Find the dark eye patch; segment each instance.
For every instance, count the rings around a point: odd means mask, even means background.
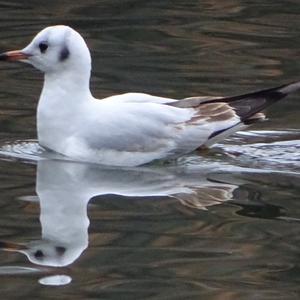
[[[67,60],[70,54],[70,53],[69,49],[65,46],[61,51],[59,57],[59,59],[61,62]]]
[[[66,249],[65,247],[60,246],[56,246],[55,248],[57,253],[60,255],[63,255],[65,253]]]
[[[45,53],[48,48],[48,44],[44,42],[42,42],[39,44],[39,48],[41,52],[41,53]]]

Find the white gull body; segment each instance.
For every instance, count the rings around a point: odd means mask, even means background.
[[[88,48],[84,40],[79,33],[67,26],[60,25],[46,28],[39,33],[28,46],[19,51],[6,52],[0,56],[0,60],[19,60],[31,64],[45,74],[44,84],[38,105],[37,114],[37,126],[39,143],[44,147],[74,159],[108,165],[121,166],[135,166],[145,164],[154,160],[174,158],[192,151],[203,145],[208,146],[244,126],[250,120],[260,120],[264,115],[256,113],[267,105],[250,110],[243,116],[239,113],[240,99],[236,108],[227,98],[215,99],[196,97],[185,100],[178,100],[159,97],[138,93],[131,93],[114,96],[100,100],[93,97],[90,91],[91,56]],[[291,89],[289,85],[275,91],[283,95],[300,87],[297,82]]]

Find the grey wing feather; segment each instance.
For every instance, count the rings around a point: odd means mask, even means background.
[[[219,129],[212,133],[208,141],[208,145],[212,140],[217,141],[221,138],[226,137],[243,126],[251,124],[265,119],[265,115],[261,111],[274,103],[284,98],[289,94],[300,90],[300,81],[296,82],[269,89],[262,90],[246,94],[230,97],[194,97],[188,98],[167,104],[169,105],[182,108],[193,108],[199,111],[191,121],[198,121],[202,118],[208,122],[213,122],[230,120],[235,116],[239,117],[240,121],[234,125],[229,126]]]
[[[244,122],[267,107],[280,100],[287,96],[287,95],[300,89],[300,81],[288,84],[273,88],[236,96],[230,97],[193,97],[184,99],[176,102],[171,103],[167,104],[178,107],[188,107],[202,109],[202,107],[208,104],[225,103],[239,116],[242,122]]]

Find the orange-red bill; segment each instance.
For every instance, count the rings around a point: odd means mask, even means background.
[[[5,61],[18,61],[27,59],[30,55],[24,53],[20,50],[16,50],[14,51],[10,51],[0,54],[0,60]]]
[[[19,244],[11,242],[0,241],[0,250],[16,252],[24,250],[28,249],[27,248],[25,245],[21,244]]]

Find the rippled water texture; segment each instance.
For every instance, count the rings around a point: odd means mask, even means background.
[[[300,95],[294,95],[269,109],[267,122],[255,125],[250,130],[238,133],[206,153],[193,153],[173,162],[137,168],[105,168],[95,165],[75,163],[39,147],[36,141],[35,110],[43,79],[42,75],[28,65],[0,63],[0,292],[3,299],[245,299],[299,299],[300,203],[300,125],[299,121]],[[44,3],[29,0],[25,2],[0,1],[0,52],[20,48],[27,44],[34,34],[47,25],[66,24],[73,26],[86,38],[93,57],[92,91],[99,97],[131,91],[142,92],[178,98],[199,95],[232,95],[272,86],[299,79],[300,4],[297,0],[277,1],[226,1],[140,1],[126,0],[94,1],[49,1]]]

